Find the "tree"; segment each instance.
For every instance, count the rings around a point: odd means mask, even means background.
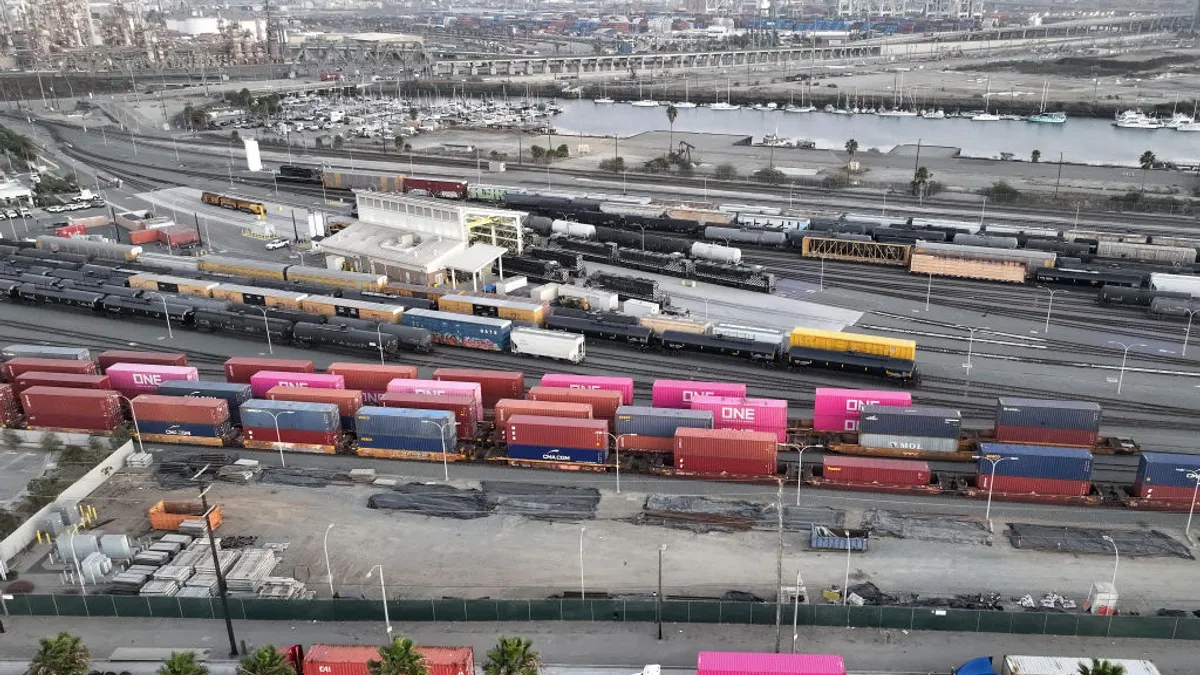
[[[626,169],[626,163],[623,157],[618,156],[618,157],[602,160],[599,164],[599,170],[618,174],[623,173]]]
[[[419,110],[415,107],[410,107],[408,111],[408,115],[410,120],[417,120],[419,115]]]
[[[730,163],[724,163],[717,165],[714,171],[714,177],[718,180],[735,180],[738,176],[738,172],[735,166]]]
[[[61,631],[57,636],[40,639],[38,652],[30,663],[28,675],[87,675],[90,671],[91,660],[89,651],[83,644],[80,638]]]
[[[668,120],[670,129],[668,153],[672,151],[674,147],[673,136],[673,126],[678,114],[675,106],[672,104],[667,106],[666,111],[666,116]]]
[[[752,175],[755,181],[776,185],[780,183],[784,180],[785,176],[779,169],[771,168],[764,168],[754,172]]]
[[[157,675],[208,675],[209,668],[197,660],[197,655],[193,650],[184,652],[173,652],[163,663],[157,671]]]
[[[1080,663],[1078,667],[1078,675],[1125,675],[1126,671],[1124,666],[1102,659],[1098,659],[1092,658],[1090,664]]]
[[[859,144],[855,139],[851,138],[845,144],[844,148],[848,156],[848,160],[846,166],[847,175],[849,178],[850,170],[850,166],[853,162],[859,148]]]
[[[501,636],[494,647],[487,652],[487,660],[484,665],[483,670],[485,675],[538,675],[542,662],[540,655],[532,649],[532,644],[530,640],[517,637],[505,637]]]
[[[545,149],[538,145],[533,145],[530,149],[531,155],[535,161],[540,161],[544,157],[546,153]]]
[[[23,438],[15,431],[11,429],[4,429],[2,435],[3,446],[10,451],[15,451],[20,448],[23,443]]]
[[[1040,150],[1035,149],[1031,153],[1031,163],[1038,163],[1040,160],[1041,154]]]
[[[910,185],[912,194],[919,195],[926,185],[932,176],[926,167],[922,166],[916,169],[914,173],[914,177]]]
[[[370,660],[367,664],[368,675],[428,675],[424,657],[415,650],[413,640],[400,636],[395,638],[391,644],[379,648],[380,661]]]
[[[345,140],[341,133],[334,136],[332,143],[332,148],[335,150],[340,150],[344,146]]]
[[[59,436],[53,432],[44,432],[40,442],[40,446],[43,451],[47,453],[54,453],[62,450],[63,444]]]
[[[568,158],[570,155],[570,153],[568,145],[564,143],[559,145],[555,153],[557,157],[562,158]]]
[[[272,645],[264,645],[240,661],[238,670],[244,675],[295,675],[295,670],[284,654],[280,652]]]
[[[397,149],[402,149],[404,145],[404,139],[402,135],[397,135],[394,139],[394,144]]]
[[[1143,177],[1141,189],[1142,194],[1145,190],[1145,186],[1148,170],[1153,167],[1157,160],[1155,155],[1152,151],[1148,150],[1139,157],[1139,163],[1143,171]]]

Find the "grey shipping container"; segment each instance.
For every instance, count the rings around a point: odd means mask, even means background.
[[[447,410],[433,410],[363,406],[356,415],[356,432],[361,436],[401,436],[411,438],[441,439],[449,447],[454,447],[457,442],[454,412]]]
[[[999,398],[996,415],[996,426],[1003,426],[1099,431],[1101,411],[1099,404],[1083,401],[1055,400],[1013,398]]]
[[[338,405],[330,403],[303,402],[250,399],[240,406],[240,416],[243,427],[267,429],[274,429],[277,423],[280,430],[310,431],[327,433],[339,431],[341,419]]]
[[[643,406],[622,406],[617,409],[615,421],[615,436],[634,434],[641,436],[664,437],[674,437],[677,428],[697,428],[710,429],[714,427],[714,419],[712,411],[658,408]]]
[[[898,435],[879,433],[861,433],[859,437],[859,445],[863,447],[915,450],[950,453],[955,452],[959,446],[958,438]]]
[[[4,359],[23,358],[34,358],[91,361],[90,351],[85,348],[58,347],[35,345],[14,344],[6,347],[0,352]]]
[[[863,406],[860,412],[860,430],[861,434],[931,437],[957,439],[961,430],[961,413],[956,409],[918,406],[912,407],[898,407],[874,405]]]

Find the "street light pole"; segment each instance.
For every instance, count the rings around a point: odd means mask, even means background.
[[[1115,558],[1114,559],[1114,566],[1111,584],[1114,592],[1116,592],[1116,585],[1119,566],[1119,550],[1115,541],[1110,535],[1102,535],[1102,539],[1108,542],[1113,548]]]
[[[253,307],[262,314],[264,321],[264,328],[268,346],[269,354],[273,355],[273,349],[270,331],[270,326],[267,312],[266,312],[265,308],[259,307]]]
[[[273,413],[267,410],[257,409],[252,412],[261,412],[272,417],[274,423],[276,434],[276,446],[280,455],[281,467],[286,469],[286,463],[283,451],[283,445],[281,439],[281,432],[279,424],[279,416],[284,415],[293,414],[294,411],[286,410]]]
[[[145,452],[142,438],[140,432],[140,428],[134,408],[132,400],[125,396],[118,394],[118,398],[119,398],[129,403],[131,417],[135,428],[135,438],[138,444],[139,452]]]
[[[621,494],[620,481],[620,449],[621,439],[625,437],[635,437],[639,434],[619,434],[607,433],[608,437],[613,439],[613,442],[616,455],[615,459],[616,473],[616,490],[617,494]]]
[[[1049,293],[1050,298],[1048,304],[1043,334],[1048,334],[1054,297],[1057,292],[1068,292],[1063,289],[1052,289],[1041,286],[1037,287]],[[1185,346],[1186,344],[1186,338],[1185,340]]]
[[[581,589],[581,601],[586,599],[584,571],[584,537],[586,530],[586,526],[582,526],[580,531],[579,548],[580,573]]]
[[[971,458],[977,460],[983,459],[991,463],[990,478],[988,488],[987,504],[985,514],[985,520],[988,525],[989,531],[993,530],[990,517],[995,477],[998,464],[1006,460],[1019,461],[1019,457],[1009,456],[987,455],[982,456],[976,455]]]
[[[1189,469],[1177,468],[1176,471],[1186,474],[1187,478],[1195,482],[1192,500],[1190,501],[1188,516],[1185,527],[1185,535],[1190,541],[1190,531],[1197,498],[1200,494],[1200,471]]]
[[[335,592],[328,550],[328,540],[329,532],[333,529],[334,525],[333,523],[329,523],[325,531],[323,541],[324,558],[327,566],[327,575],[331,597],[335,597]]]
[[[221,600],[224,617],[230,648],[230,657],[235,659],[238,655],[238,650],[228,603],[228,591],[224,573],[219,562],[218,548],[211,523],[212,514],[208,506],[206,496],[211,484],[200,493],[204,524],[214,565],[214,569],[218,584],[218,590]]]
[[[382,564],[377,564],[369,570],[366,576],[367,580],[371,578],[375,570],[379,569],[379,575],[381,590],[385,622],[387,638],[390,644],[391,637],[393,630],[390,620],[384,575]]]
[[[445,423],[439,423],[433,420],[423,419],[422,424],[426,423],[434,425],[439,428],[443,459],[444,477],[444,481],[448,483],[449,479],[448,470],[448,452],[446,440],[446,427],[451,425],[456,429],[458,424],[457,421],[449,421]]]
[[[1129,351],[1133,348],[1147,346],[1143,343],[1138,343],[1127,345],[1122,342],[1118,341],[1109,340],[1108,343],[1117,345],[1123,348],[1123,354],[1119,374],[1117,396],[1121,395],[1123,384],[1123,380]]]
[[[1197,310],[1193,309],[1184,309],[1188,316],[1187,326],[1185,332],[1185,336],[1182,349],[1181,356],[1186,357],[1186,352],[1190,336],[1190,330],[1192,325],[1194,314]]]
[[[811,445],[805,445],[799,449],[798,463],[797,468],[797,479],[796,502],[796,506],[800,506],[800,489],[802,484],[803,472],[803,453],[808,449],[818,448],[821,446]]]
[[[380,359],[381,365],[385,365],[384,347],[383,344],[381,330],[381,325],[377,323],[377,344],[379,349]]]
[[[656,597],[656,619],[658,631],[658,639],[663,640],[662,621],[663,580],[663,556],[667,545],[663,544],[658,547],[658,591]]]
[[[171,324],[167,302],[165,296],[157,292],[149,292],[145,295],[157,295],[162,301],[165,319],[170,339],[173,339],[173,330]]]

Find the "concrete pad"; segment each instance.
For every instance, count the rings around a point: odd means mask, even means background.
[[[41,475],[45,470],[50,456],[39,450],[7,450],[0,452],[0,507],[7,508],[16,503],[30,480]]]

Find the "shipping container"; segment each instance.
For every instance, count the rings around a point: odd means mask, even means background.
[[[367,661],[379,661],[379,647],[363,645],[339,646],[335,645],[311,645],[304,656],[302,672],[297,675],[368,675]],[[439,647],[417,646],[413,649],[423,657],[423,664],[429,675],[476,675],[472,647]]]
[[[528,400],[573,403],[584,403],[592,406],[592,417],[613,421],[617,410],[622,404],[623,398],[622,392],[611,390],[583,389],[574,389],[562,387],[554,387],[534,386],[529,389],[527,396]]]
[[[1099,440],[1099,431],[1076,429],[1060,429],[1041,427],[1023,427],[1003,425],[997,425],[994,432],[994,436],[997,441],[1009,443],[1054,445],[1088,447],[1094,446]]]
[[[480,384],[481,402],[484,408],[493,408],[500,399],[522,399],[525,394],[524,374],[520,372],[456,368],[439,368],[433,372],[433,380],[475,383]]]
[[[816,388],[815,393],[814,418],[814,429],[818,431],[849,432],[859,431],[860,412],[863,408],[870,405],[895,406],[910,406],[912,401],[911,393],[895,391],[823,388]]]
[[[101,390],[113,388],[108,377],[104,375],[88,375],[68,373],[51,373],[35,371],[29,371],[18,376],[12,385],[12,389],[17,393],[33,386],[43,386]]]
[[[199,297],[210,297],[219,284],[215,281],[156,274],[138,274],[127,279],[126,284],[129,288]]]
[[[26,416],[27,425],[32,428],[111,431],[125,422],[118,393],[110,390],[90,390],[35,386],[21,392],[19,399]]]
[[[330,374],[343,376],[346,389],[362,390],[365,405],[379,405],[379,397],[386,392],[388,383],[395,379],[416,379],[418,375],[417,367],[405,365],[389,365],[337,362],[329,365],[325,372]]]
[[[127,397],[131,398],[139,394],[154,394],[162,383],[169,381],[199,381],[198,368],[187,366],[166,366],[147,364],[117,363],[107,368],[106,373],[113,387]]]
[[[981,457],[978,461],[978,473],[983,474],[992,472],[992,464],[987,457],[1016,457],[1012,459],[998,462],[995,472],[996,476],[1015,476],[1085,481],[1090,479],[1092,467],[1092,454],[1086,449],[1071,447],[1005,444],[996,443],[979,443]]]
[[[655,380],[652,389],[652,405],[657,408],[669,408],[690,409],[692,399],[697,395],[706,396],[744,398],[746,394],[746,385],[742,383],[689,381],[681,380]]]
[[[1135,483],[1131,489],[1131,494],[1135,497],[1154,502],[1171,502],[1179,504],[1200,506],[1200,495],[1195,484],[1189,487],[1155,485],[1151,483]]]
[[[790,346],[837,353],[849,353],[870,355],[910,361],[915,359],[916,341],[855,333],[803,328],[798,328],[791,331],[789,341]]]
[[[343,376],[317,373],[301,373],[282,371],[262,370],[251,376],[250,381],[253,397],[258,398],[264,398],[269,390],[278,386],[327,389],[346,389]]]
[[[521,399],[501,399],[494,407],[496,428],[502,430],[511,416],[518,415],[539,415],[543,416],[585,419],[594,417],[592,405],[588,403],[560,402],[544,400],[540,401]]]
[[[387,282],[387,277],[383,275],[329,269],[317,267],[290,265],[286,271],[287,282],[321,285],[345,289],[364,291],[376,291],[382,289]]]
[[[418,410],[427,410],[448,411],[453,413],[456,424],[456,437],[463,440],[473,439],[478,435],[479,423],[477,402],[473,396],[449,395],[432,396],[421,394],[394,392],[384,392],[376,405],[391,408],[406,408]]]
[[[132,410],[139,423],[154,421],[216,425],[229,422],[229,409],[226,401],[214,398],[192,397],[180,397],[152,394],[145,394],[134,397],[131,401]]]
[[[954,409],[919,406],[915,407],[885,406],[868,405],[862,409],[860,416],[860,430],[862,434],[931,437],[957,439],[961,433],[961,413]]]
[[[571,448],[593,450],[607,448],[609,426],[607,420],[582,418],[565,418],[534,415],[513,415],[508,418],[506,437],[509,445],[519,445],[549,448]]]
[[[89,349],[83,348],[58,347],[35,345],[12,344],[5,347],[0,353],[0,357],[6,360],[21,358],[30,358],[60,360],[91,361]]]
[[[1020,261],[978,260],[945,257],[918,253],[913,253],[908,271],[917,274],[944,277],[982,280],[1021,284],[1025,282],[1028,274],[1028,267]]]
[[[895,435],[891,434],[873,434],[864,432],[859,434],[858,445],[867,448],[880,448],[923,451],[945,453],[953,453],[959,450],[959,442],[958,438]]]
[[[604,464],[607,460],[607,449],[579,448],[560,446],[550,446],[509,443],[507,447],[507,455],[509,459],[518,460],[527,460],[551,462],[566,462],[582,464]]]
[[[1101,409],[1098,404],[1084,401],[1050,400],[1003,397],[997,401],[996,426],[1084,430],[1098,432],[1101,418]]]
[[[244,428],[275,428],[277,424],[281,430],[292,430],[312,432],[333,433],[340,431],[340,412],[337,405],[325,403],[278,401],[251,398],[240,406],[240,416]]]
[[[126,350],[109,350],[99,354],[97,358],[100,370],[105,370],[116,363],[127,363],[172,366],[188,366],[187,354],[164,352],[150,352]]]
[[[713,412],[709,410],[689,410],[669,408],[659,408],[644,406],[623,406],[617,410],[613,432],[623,447],[636,436],[657,437],[672,440],[678,428],[691,428],[712,429],[714,424]],[[670,443],[665,449],[670,450]]]
[[[1082,666],[1090,666],[1092,660],[1088,657],[1068,656],[1030,656],[1010,655],[1004,657],[1003,669],[1000,675],[1078,675]],[[1098,657],[1122,668],[1123,675],[1162,675],[1153,662],[1142,660],[1132,660]]]
[[[836,456],[827,455],[823,457],[822,476],[825,480],[836,483],[863,484],[873,484],[889,486],[922,486],[930,484],[931,472],[928,462],[866,457]]]
[[[543,387],[617,391],[621,393],[623,405],[631,405],[633,401],[633,392],[634,386],[632,378],[625,377],[593,376],[549,373],[542,376],[540,384]]]
[[[676,431],[674,447],[674,466],[676,470],[701,474],[741,476],[774,476],[777,470],[777,439],[775,434],[763,432],[726,429],[701,429],[681,428]]]
[[[455,417],[453,412],[445,410],[430,410],[365,406],[357,414],[358,439],[360,447],[431,452],[441,452],[455,449],[457,444],[454,426]]]
[[[787,442],[787,401],[775,399],[751,399],[728,397],[696,396],[691,402],[692,410],[712,411],[715,429],[741,429],[759,431],[773,434],[778,442]]]
[[[22,414],[18,400],[17,393],[11,384],[0,384],[0,425],[7,428],[19,425]]]
[[[272,387],[265,392],[265,398],[269,400],[296,401],[301,401],[323,403],[331,403],[337,405],[342,419],[342,428],[348,430],[355,430],[355,416],[357,412],[364,404],[362,392],[357,390],[341,389],[298,387],[283,385]]]
[[[1199,480],[1188,475],[1200,476],[1200,455],[1190,455],[1154,452],[1147,452],[1140,455],[1134,486],[1179,487],[1193,489]]]
[[[220,442],[212,443],[197,443],[207,445],[223,445],[225,440],[232,436],[232,426],[229,419],[213,424],[152,420],[142,420],[138,418],[137,430],[142,436],[143,441],[150,442],[164,442],[151,437],[158,437],[172,439],[180,439],[166,442],[186,443],[191,441],[183,439],[212,439]]]
[[[205,255],[200,258],[198,265],[199,271],[262,279],[285,281],[285,271],[292,265],[284,263],[279,263],[215,255]]]
[[[544,303],[526,302],[498,298],[461,294],[463,295],[445,295],[438,299],[437,304],[440,311],[461,314],[496,318],[517,321],[535,326],[543,326],[548,312],[547,307]]]
[[[192,396],[216,398],[226,401],[232,424],[240,424],[240,405],[251,399],[251,390],[248,384],[232,383],[202,380],[197,382],[183,381],[170,381],[162,383],[155,392],[160,395],[179,397],[188,397]]]
[[[149,509],[148,514],[153,530],[177,531],[185,520],[203,520],[206,512],[201,502],[172,502],[160,501]],[[212,505],[208,511],[208,524],[212,531],[219,528],[222,522],[222,513],[219,505]]]
[[[387,386],[387,393],[401,393],[416,394],[428,396],[463,396],[472,398],[476,406],[476,418],[482,421],[484,414],[484,408],[482,403],[481,384],[474,382],[466,382],[412,379],[398,379],[390,382]]]
[[[245,447],[255,449],[274,449],[281,444],[288,450],[326,454],[336,454],[341,440],[341,431],[317,431],[290,429],[280,429],[277,434],[275,427],[254,427],[246,425],[243,428],[243,439]]]
[[[402,319],[402,325],[429,330],[433,337],[433,341],[437,343],[490,351],[508,351],[512,324],[511,320],[471,316],[431,310],[414,309],[404,312]]]
[[[846,675],[843,659],[840,655],[807,654],[749,653],[737,652],[699,652],[697,659],[697,675]]]
[[[250,357],[234,357],[227,360],[224,364],[224,370],[227,383],[228,382],[249,384],[253,374],[263,370],[305,373],[314,373],[314,365],[312,361]]]
[[[1089,494],[1092,485],[1089,480],[1080,480],[1034,477],[996,475],[993,489],[991,474],[979,473],[976,482],[979,489],[1003,493],[1077,497]]]
[[[96,363],[89,361],[85,361],[48,358],[18,357],[6,361],[1,367],[6,381],[13,382],[20,375],[27,372],[45,372],[97,375]]]

